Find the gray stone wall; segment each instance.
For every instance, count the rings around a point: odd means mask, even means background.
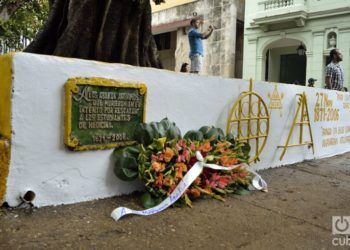
[[[195,13],[198,16],[202,16],[204,22],[202,27],[202,31],[206,30],[212,23],[216,28],[211,37],[204,41],[205,54],[204,59],[204,65],[202,74],[230,77],[234,77],[243,70],[235,68],[236,60],[236,31],[237,19],[244,21],[244,0],[200,0],[195,2],[179,6],[169,9],[154,13],[152,22],[153,26],[157,26],[193,18]],[[178,27],[177,32],[177,43],[174,55],[175,59],[175,69],[177,72],[183,62],[189,62],[188,53],[189,55],[189,47],[187,35],[189,23],[187,27]]]

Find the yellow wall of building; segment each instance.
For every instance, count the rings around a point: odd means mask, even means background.
[[[2,203],[3,199],[6,192],[6,182],[9,171],[10,153],[11,129],[11,105],[12,71],[12,55],[4,55],[0,57],[0,119],[0,206]]]
[[[152,13],[155,12],[171,8],[177,6],[193,2],[198,1],[196,0],[166,0],[166,2],[159,5],[155,5],[153,1],[151,1]]]

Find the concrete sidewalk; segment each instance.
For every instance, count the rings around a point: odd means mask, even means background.
[[[234,249],[321,249],[340,248],[332,245],[332,215],[350,215],[350,153],[339,156],[297,164],[287,167],[262,171],[261,174],[269,186],[269,193],[254,192],[247,196],[229,196],[225,202],[209,199],[194,202],[194,208],[171,208],[159,214],[147,217],[129,216],[116,223],[110,216],[111,211],[118,206],[125,206],[138,209],[138,196],[126,196],[65,206],[40,208],[31,212],[25,210],[19,211],[0,210],[0,249],[66,249],[70,248],[89,249]]]

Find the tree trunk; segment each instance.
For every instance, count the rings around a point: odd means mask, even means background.
[[[25,50],[26,52],[96,60],[108,62],[116,62],[134,65],[160,68],[161,66],[158,56],[156,47],[151,30],[151,9],[149,0],[50,0],[51,10],[49,18],[43,29],[36,38]]]

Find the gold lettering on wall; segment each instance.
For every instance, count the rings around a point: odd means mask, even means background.
[[[334,101],[329,98],[327,93],[326,93],[318,92],[320,93],[316,93],[316,102],[314,110],[314,122],[336,121],[339,121],[340,117],[339,113],[339,109],[335,108],[334,107]]]

